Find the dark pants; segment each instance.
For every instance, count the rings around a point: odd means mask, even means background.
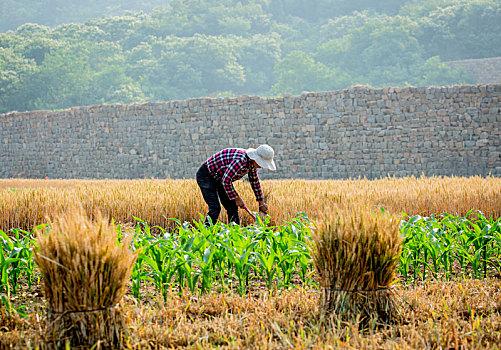
[[[217,222],[221,209],[221,203],[226,210],[228,215],[229,221],[240,225],[240,220],[237,206],[235,200],[230,200],[227,195],[221,182],[220,182],[213,178],[209,172],[207,165],[203,164],[196,173],[196,179],[199,187],[200,187],[203,197],[209,208],[207,216],[212,220],[212,224]],[[208,217],[205,222],[208,223]]]

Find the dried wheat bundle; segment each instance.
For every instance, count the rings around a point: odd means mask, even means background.
[[[73,346],[94,346],[109,348],[118,347],[125,333],[125,327],[118,305],[126,290],[135,256],[128,248],[128,242],[118,243],[115,228],[99,214],[92,222],[81,210],[72,210],[53,221],[45,232],[38,232],[35,260],[41,271],[44,281],[44,293],[48,302],[47,337],[49,343],[54,343],[59,346],[68,342]]]
[[[315,233],[315,240],[314,259],[323,293],[321,309],[326,314],[344,320],[354,321],[359,320],[363,324],[373,321],[380,323],[385,323],[397,320],[398,310],[391,286],[396,280],[396,269],[401,249],[402,243],[399,231],[399,220],[389,214],[362,209],[339,208],[335,210],[318,225],[318,229]]]

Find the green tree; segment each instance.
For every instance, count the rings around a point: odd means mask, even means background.
[[[348,81],[348,77],[341,72],[330,68],[320,62],[317,62],[310,54],[299,51],[293,51],[286,56],[276,65],[277,83],[273,85],[272,92],[275,94],[282,94],[286,93],[297,94],[305,91],[332,90],[346,85]]]
[[[356,26],[347,29],[344,35],[336,37],[326,41],[319,46],[318,51],[318,56],[323,63],[330,64],[335,64],[363,75],[374,67],[393,66],[397,64],[405,65],[415,61],[421,50],[419,43],[416,38],[412,34],[416,27],[415,23],[404,17],[398,17],[380,16],[369,19],[362,26]]]
[[[24,92],[29,108],[55,108],[111,102],[127,102],[140,101],[144,99],[141,91],[131,78],[127,77],[125,73],[124,57],[119,48],[115,45],[107,43],[99,43],[81,42],[58,48],[47,55],[44,61],[37,70],[26,82]]]
[[[435,56],[428,59],[419,69],[415,83],[417,85],[423,86],[436,85],[446,85],[463,83],[468,84],[474,83],[473,78],[465,72],[460,69],[456,69],[449,66],[445,63],[440,61],[440,58]]]
[[[163,36],[174,35],[183,37],[192,36],[196,34],[217,35],[231,34],[238,35],[245,35],[268,32],[271,24],[270,16],[263,10],[260,4],[252,1],[217,0],[172,0],[168,6],[158,8],[152,13],[151,18],[146,24],[157,36]]]
[[[25,109],[23,103],[24,102],[20,97],[26,78],[36,70],[36,65],[34,61],[23,57],[15,53],[13,49],[0,47],[0,113],[6,112],[12,110],[21,110]]]
[[[165,0],[88,0],[84,1],[76,0],[2,0],[0,3],[0,31],[12,30],[25,23],[37,23],[49,26],[53,26],[65,23],[84,22],[94,18],[125,15],[128,11],[150,11],[154,8],[170,2]]]
[[[29,59],[33,59],[38,65],[42,64],[47,54],[61,45],[60,41],[51,39],[51,29],[46,26],[35,24],[24,24],[16,29],[14,33],[16,40],[13,46],[16,52]]]
[[[234,92],[238,94],[263,94],[267,93],[276,80],[275,71],[275,66],[280,59],[282,54],[281,50],[282,40],[278,34],[264,35],[258,34],[251,37],[239,38],[232,38],[237,46],[236,51],[236,56],[239,63],[244,69],[244,80],[242,85],[235,87]]]
[[[317,57],[319,61],[332,68],[340,69],[348,73],[351,78],[352,83],[365,83],[375,86],[394,86],[424,84],[446,84],[464,82],[466,78],[461,72],[448,68],[441,63],[438,57],[428,60],[425,51],[416,35],[419,24],[405,16],[376,16],[366,17],[366,15],[356,14],[353,18],[356,23],[362,24],[349,26],[349,18],[342,18],[343,29],[333,34],[334,38],[326,41],[318,46]],[[330,28],[324,28],[331,32]],[[443,78],[442,83],[439,78]]]
[[[135,80],[140,81],[145,93],[155,99],[176,99],[201,96],[213,94],[219,91],[232,91],[245,83],[245,69],[238,61],[236,45],[231,38],[217,37],[212,37],[201,35],[196,35],[189,38],[182,38],[170,36],[162,39],[156,38],[135,48],[129,57],[129,62],[136,62],[131,64],[130,74]]]
[[[305,0],[271,0],[267,2],[267,10],[278,18],[285,19],[290,16],[296,17],[300,17],[312,22],[321,22],[327,19],[351,14],[356,11],[368,10],[374,12],[390,14],[394,14],[398,12],[401,6],[411,1],[409,0],[387,0],[383,1],[363,0],[317,0],[313,1]]]
[[[444,60],[455,60],[469,58],[477,58],[501,56],[501,10],[501,2],[494,0],[456,0],[437,8],[424,17],[420,19],[417,37],[424,47],[427,56],[439,56]]]

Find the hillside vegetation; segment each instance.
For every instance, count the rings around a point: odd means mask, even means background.
[[[130,1],[114,0],[86,2],[60,1],[6,0],[0,7],[0,47],[0,112],[40,109],[58,109],[70,106],[109,103],[127,103],[212,96],[229,96],[246,94],[266,96],[345,88],[355,84],[365,84],[373,86],[442,85],[472,82],[471,78],[460,70],[452,69],[443,61],[499,56],[501,52],[501,0],[431,0],[419,1],[397,0],[381,2],[368,1],[326,0],[312,2],[304,0],[278,0],[220,1],[210,0]]]

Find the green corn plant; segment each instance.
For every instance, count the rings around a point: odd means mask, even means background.
[[[31,287],[34,270],[34,264],[32,248],[33,239],[31,234],[26,231],[18,229],[13,229],[11,232],[11,249],[9,257],[16,260],[11,263],[9,277],[12,290],[14,294],[17,292],[19,278],[23,275],[25,276],[29,287]]]
[[[240,240],[235,240],[235,241],[233,246],[229,244],[225,246],[225,249],[229,263],[234,269],[238,284],[237,290],[239,294],[244,295],[247,289],[250,269],[255,267],[252,261],[254,247],[257,245],[257,242],[245,237],[240,236]]]
[[[178,274],[178,279],[179,291],[182,292],[182,289],[185,285],[184,281],[186,281],[186,284],[191,292],[194,293],[197,286],[198,278],[199,280],[200,275],[199,271],[193,266],[193,262],[195,259],[195,255],[192,253],[184,251],[185,252],[177,252],[177,259],[176,270]]]
[[[160,228],[154,230],[169,238],[171,246],[153,244],[160,238],[154,236],[145,222],[139,220],[135,232],[142,238],[135,238],[135,242],[143,247],[143,253],[139,255],[132,276],[132,290],[134,295],[138,295],[139,282],[144,280],[145,270],[147,275],[164,296],[167,289],[161,286],[168,279],[171,286],[173,282],[181,292],[185,286],[193,292],[199,288],[201,294],[211,290],[216,282],[223,290],[233,284],[233,280],[237,281],[237,292],[244,294],[251,279],[263,279],[271,289],[278,272],[282,271],[281,286],[288,286],[294,274],[301,275],[302,280],[306,280],[313,270],[306,241],[310,234],[301,220],[296,220],[289,224],[278,227],[272,227],[267,220],[259,220],[254,226],[242,227],[235,225],[226,225],[219,223],[206,227],[202,219],[191,224],[176,221],[175,233],[169,234]],[[168,255],[163,255],[159,250],[169,251]]]
[[[262,251],[254,253],[257,257],[260,264],[257,268],[262,271],[262,275],[266,282],[267,289],[271,289],[273,285],[273,281],[277,271],[277,266],[276,262],[277,256],[272,249],[268,254]]]
[[[306,241],[296,240],[292,251],[296,250],[300,253],[294,257],[296,257],[295,261],[297,274],[299,277],[301,282],[308,285],[316,281],[312,278],[315,271],[313,268],[313,261],[310,253],[311,249],[308,247],[314,243],[306,236]]]
[[[405,221],[401,222],[400,230],[404,236],[403,247],[402,252],[400,258],[399,270],[401,275],[407,280],[408,277],[412,270],[415,266],[415,256],[414,250],[417,244],[416,234],[418,223],[421,218],[420,216],[414,216]],[[416,279],[415,273],[413,274],[414,280]]]
[[[15,310],[11,303],[11,288],[9,278],[9,271],[12,270],[12,266],[18,262],[20,258],[11,257],[10,255],[14,248],[14,244],[12,240],[4,231],[0,230],[0,239],[2,244],[0,258],[0,305],[6,310],[8,314],[12,314]]]
[[[215,255],[215,250],[213,246],[208,246],[204,249],[200,261],[199,259],[199,264],[201,280],[201,293],[209,292],[212,288],[215,272],[214,274],[213,258]]]
[[[133,296],[137,299],[141,299],[141,289],[142,281],[147,280],[149,275],[147,271],[144,268],[144,262],[145,254],[138,254],[138,257],[135,263],[131,272],[131,292]]]
[[[491,225],[491,231],[492,237],[491,243],[486,250],[486,255],[487,265],[493,270],[496,275],[501,275],[501,258],[500,260],[501,252],[501,218]]]
[[[499,255],[495,256],[492,248],[496,238],[496,235],[501,235],[501,219],[495,220],[492,218],[486,218],[484,214],[480,212],[477,212],[477,224],[481,233],[482,237],[482,242],[480,248],[482,251],[482,256],[481,261],[483,269],[483,278],[487,278],[487,271],[490,267],[492,261],[494,264],[496,259],[499,267],[500,262]],[[495,260],[491,259],[496,256]],[[495,266],[492,267],[495,269]]]
[[[209,292],[212,288],[213,283],[216,272],[216,267],[214,264],[214,257],[217,257],[217,246],[212,242],[217,241],[217,238],[211,239],[213,237],[214,227],[207,228],[204,226],[199,229],[192,228],[190,234],[193,234],[199,240],[195,244],[197,248],[194,250],[196,251],[195,260],[199,270],[200,288],[200,292],[203,293]],[[192,230],[196,229],[200,234]]]
[[[179,240],[173,244],[176,248],[172,256],[174,260],[174,272],[176,273],[179,292],[181,293],[186,284],[185,280],[190,277],[192,270],[191,263],[192,261],[188,255],[193,245],[195,237],[185,234],[187,233],[183,230],[179,232]]]
[[[146,245],[146,240],[138,238],[140,236],[135,236],[132,242],[131,248],[133,251],[138,253],[137,258],[133,266],[131,273],[131,291],[133,296],[137,299],[141,299],[141,286],[143,281],[148,280],[149,276],[148,272],[145,268],[145,264],[144,260],[146,256],[144,253],[144,248],[147,244]]]
[[[2,242],[2,252],[0,260],[0,291],[6,293],[10,297],[12,283],[17,283],[17,277],[19,274],[19,269],[18,265],[20,258],[17,256],[18,250],[13,239],[8,236],[5,232],[0,230],[0,238]],[[11,276],[15,276],[14,278]]]
[[[308,271],[313,272],[311,268],[313,265],[308,244],[312,244],[311,235],[311,230],[307,218],[303,215],[298,218],[296,218],[279,229],[276,233],[272,233],[273,241],[273,246],[277,251],[277,263],[281,271],[281,285],[288,288],[291,283],[292,277],[296,274],[300,276],[302,283],[306,282]]]
[[[453,254],[455,247],[453,238],[450,234],[445,234],[442,238],[442,249],[440,253],[439,258],[440,264],[444,272],[445,278],[446,280],[450,280],[452,273],[453,262],[454,262]]]
[[[214,248],[212,262],[222,290],[228,289],[232,283],[234,276],[230,273],[233,269],[233,265],[229,258],[227,253],[228,247],[232,245],[234,240],[241,239],[236,232],[236,227],[219,224],[212,226],[212,232],[207,237]]]
[[[402,220],[400,224],[400,232],[404,235],[403,242],[403,248],[401,253],[398,267],[398,271],[400,275],[404,280],[406,283],[409,277],[410,268],[412,261],[412,255],[410,249],[408,249],[408,245],[412,238],[411,227],[413,223],[414,218],[410,218],[409,221]]]
[[[296,257],[300,255],[300,253],[296,251],[292,250],[286,251],[280,251],[277,257],[278,259],[278,265],[281,271],[281,278],[280,285],[286,288],[290,286],[293,275],[294,277],[294,272],[296,264]]]
[[[145,250],[152,242],[155,238],[151,233],[149,225],[142,219],[135,217],[136,225],[134,231],[134,235],[132,240],[131,247],[133,251],[138,253],[137,258],[131,272],[131,291],[133,296],[137,299],[141,299],[141,286],[143,281],[152,280],[151,273],[147,270],[146,266],[149,266],[144,262],[146,255]],[[117,226],[118,236],[123,236],[121,230],[121,226]]]
[[[411,269],[414,278],[425,279],[427,270],[431,270],[435,279],[442,273],[449,280],[454,274],[469,275],[475,278],[486,278],[491,270],[496,274],[499,269],[499,240],[501,219],[486,218],[482,213],[470,211],[465,217],[458,217],[448,214],[444,214],[439,217],[424,218],[419,216],[411,217],[401,223],[401,231],[405,237],[404,246],[400,260],[399,271],[404,280],[408,280]],[[456,260],[460,267],[460,271],[453,271],[453,267]]]
[[[484,230],[474,221],[468,220],[469,225],[471,229],[470,234],[471,249],[472,249],[471,259],[470,263],[472,267],[472,272],[475,278],[481,278],[482,272],[483,261],[483,257],[485,252],[483,248],[484,248],[484,241],[486,237]]]
[[[423,231],[421,227],[416,231],[414,244],[410,246],[413,254],[413,258],[412,262],[413,266],[413,275],[415,281],[419,278],[422,279],[421,268],[423,265],[423,260],[421,257],[421,253],[422,253],[426,235]]]
[[[145,248],[142,260],[150,269],[149,277],[140,277],[143,279],[148,279],[152,280],[162,296],[166,301],[169,288],[176,271],[176,262],[177,251],[173,248],[171,240],[161,238],[156,240],[155,240]]]

